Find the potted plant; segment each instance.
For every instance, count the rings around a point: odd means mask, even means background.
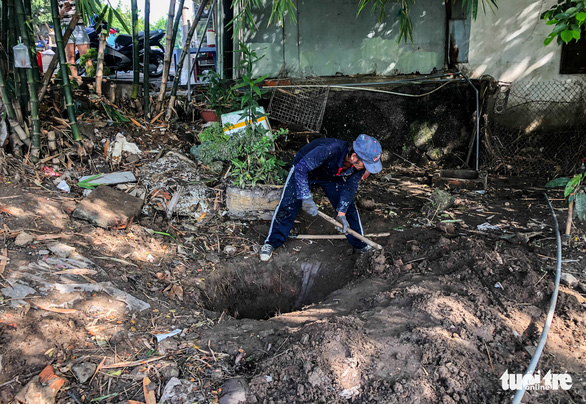
[[[208,70],[202,77],[203,79],[208,85],[207,91],[205,95],[205,108],[200,109],[200,113],[203,120],[207,122],[219,121],[218,116],[225,112],[230,111],[235,101],[235,97],[232,89],[227,85],[226,81],[221,78],[219,73],[214,70]]]

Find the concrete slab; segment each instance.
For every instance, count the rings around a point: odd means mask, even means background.
[[[105,185],[101,185],[94,190],[91,194],[79,203],[73,213],[73,217],[79,219],[86,220],[95,225],[105,228],[123,228],[129,223],[131,219],[139,215],[143,204],[143,200],[119,191]]]
[[[257,219],[266,220],[271,220],[276,207],[279,203],[282,191],[282,187],[276,186],[268,186],[249,188],[242,188],[231,186],[226,190],[226,204],[228,211],[230,217],[236,219],[253,220]]]

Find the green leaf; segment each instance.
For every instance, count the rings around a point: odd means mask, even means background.
[[[93,189],[100,185],[101,184],[97,184],[91,183],[91,181],[100,177],[104,174],[101,173],[96,175],[95,175],[88,178],[83,181],[79,182],[78,181],[78,186],[85,189]]]
[[[574,36],[573,32],[575,32],[570,30],[566,30],[562,32],[561,32],[560,36],[565,43],[569,43],[573,38],[574,40]],[[578,33],[579,35],[579,32]]]
[[[548,21],[547,20],[546,25],[554,25],[558,23],[559,21],[560,20],[553,19]]]
[[[109,398],[118,396],[119,393],[112,393],[107,395],[95,398],[90,401],[90,403],[94,402],[98,402]]]
[[[253,81],[254,84],[258,84],[265,80],[269,76],[268,74],[263,76],[262,76],[258,78]]]
[[[577,14],[575,18],[576,18],[577,21],[582,22],[586,20],[586,12],[581,12]]]
[[[131,32],[125,22],[122,16],[121,15],[116,9],[112,8],[114,14],[119,23],[120,23],[126,32]]]
[[[576,30],[572,31],[573,33],[573,38],[577,40],[579,40],[581,36],[581,34],[580,30]]]
[[[557,37],[558,36],[554,34],[550,34],[544,41],[544,46],[546,46],[550,44],[553,40],[553,39]]]
[[[576,195],[574,209],[574,217],[576,217],[581,220],[586,220],[586,194],[582,191]]]
[[[567,23],[559,23],[554,29],[552,32],[552,34],[557,34],[565,30],[567,30],[566,29],[568,25]]]
[[[108,372],[108,375],[111,376],[120,376],[122,373],[122,369],[118,369],[120,370],[112,371]]]
[[[566,177],[560,177],[554,179],[550,181],[545,184],[545,187],[550,188],[559,187],[563,187],[567,185],[570,180],[570,178]]]
[[[246,84],[242,82],[240,83],[239,83],[232,87],[233,90],[235,90],[246,86]]]
[[[150,232],[154,233],[152,234],[157,234],[167,236],[172,238],[174,239],[176,238],[172,235],[168,233],[164,232],[162,232],[151,230]]]
[[[580,183],[582,179],[583,174],[578,174],[570,180],[567,184],[565,188],[564,195],[565,198],[569,198],[568,197],[571,193],[575,192],[576,188]]]

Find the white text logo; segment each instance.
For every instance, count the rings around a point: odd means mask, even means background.
[[[509,374],[507,369],[501,377],[502,387],[505,390],[520,390],[524,384],[527,390],[557,390],[561,389],[568,390],[572,387],[572,378],[568,373],[557,374],[553,374],[549,370],[545,376],[541,377],[541,370],[532,375]]]

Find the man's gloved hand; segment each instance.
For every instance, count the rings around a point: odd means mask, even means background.
[[[311,197],[310,198],[304,199],[302,201],[302,209],[306,212],[312,216],[317,216],[318,212],[318,210],[317,206]]]
[[[342,229],[339,228],[341,227],[336,227],[337,230],[341,233],[346,234],[349,226],[349,224],[345,216],[338,215],[336,218],[336,220],[342,224]]]

